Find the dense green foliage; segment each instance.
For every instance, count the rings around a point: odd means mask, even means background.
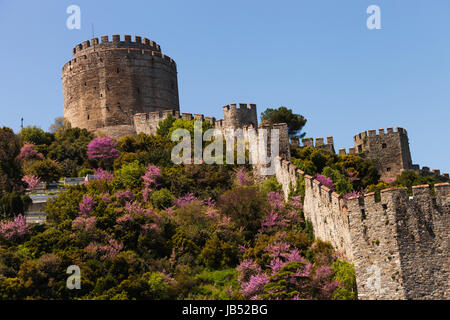
[[[170,151],[174,144],[168,137],[177,128],[185,128],[193,135],[193,121],[167,119],[155,136],[140,134],[135,137],[125,137],[114,143],[117,153],[113,164],[88,158],[88,146],[95,138],[85,130],[70,127],[61,120],[56,123],[51,134],[34,127],[24,128],[18,136],[6,128],[0,129],[0,208],[2,214],[0,224],[0,299],[356,299],[355,271],[352,265],[340,259],[330,244],[314,239],[311,222],[305,220],[302,210],[305,183],[301,178],[287,202],[281,194],[281,187],[273,177],[259,184],[253,181],[251,167],[227,165],[174,165],[170,158]],[[293,163],[309,174],[329,179],[337,192],[347,194],[354,191],[377,190],[397,185],[410,188],[414,184],[437,183],[436,177],[404,171],[394,183],[380,182],[374,163],[354,155],[337,156],[315,148],[292,148]],[[94,173],[98,178],[76,186],[68,187],[46,203],[47,222],[43,225],[27,226],[21,216],[30,200],[24,193],[23,177],[26,172],[45,181],[55,181],[64,176],[82,176]],[[70,290],[66,288],[67,266],[78,265],[81,271],[81,290]],[[211,125],[204,121],[203,126],[208,129]]]
[[[292,110],[282,106],[277,109],[273,109],[269,108],[265,110],[265,111],[261,113],[261,119],[262,121],[266,120],[273,124],[276,123],[287,123],[289,136],[295,136],[304,137],[305,133],[300,133],[307,121],[302,115],[293,113]]]

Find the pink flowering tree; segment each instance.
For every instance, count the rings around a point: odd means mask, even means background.
[[[20,240],[27,235],[31,233],[30,227],[27,225],[25,217],[20,214],[11,221],[4,221],[0,222],[0,238],[10,241]]]
[[[102,261],[111,259],[115,257],[123,248],[123,244],[117,241],[118,240],[110,239],[107,244],[100,244],[96,242],[92,242],[84,249],[87,254],[91,257],[96,257],[100,259]]]
[[[135,198],[135,195],[128,189],[126,190],[121,190],[117,191],[115,195],[116,199],[123,203],[131,201]]]
[[[144,187],[142,191],[142,193],[144,201],[148,201],[150,196],[153,191],[153,187],[154,188],[158,187],[157,179],[161,177],[161,172],[159,167],[151,165],[149,165],[145,173],[142,177],[144,182]]]
[[[105,137],[95,138],[91,141],[88,145],[87,155],[90,160],[96,160],[103,165],[108,168],[112,167],[113,162],[119,155],[119,151],[115,147],[116,142],[106,135]]]
[[[33,191],[39,183],[40,182],[40,178],[34,175],[32,175],[28,174],[23,177],[22,180],[23,181],[28,185],[28,189],[29,191]]]
[[[96,217],[79,216],[72,221],[72,229],[77,233],[75,233],[77,238],[82,241],[88,242],[92,240],[95,236],[96,234],[96,225],[97,221]]]
[[[89,213],[93,210],[94,206],[97,204],[93,197],[89,195],[83,195],[82,201],[79,204],[79,215],[84,216],[82,217],[87,217]]]
[[[20,150],[20,152],[18,156],[18,159],[23,160],[43,160],[44,156],[40,153],[37,150],[35,145],[31,143],[26,143]]]
[[[251,259],[246,259],[237,267],[238,275],[238,281],[240,282],[241,292],[247,299],[331,299],[335,290],[339,287],[339,283],[333,280],[333,276],[332,268],[328,265],[323,265],[317,266],[301,256],[299,250],[288,243],[283,241],[277,241],[269,245],[264,249],[270,256],[271,259],[265,270]]]
[[[316,181],[317,180],[323,185],[327,187],[332,191],[336,190],[333,182],[331,179],[320,174],[317,174],[315,177]]]
[[[96,176],[98,180],[103,180],[107,182],[111,182],[114,178],[114,174],[108,171],[101,168],[99,168],[92,170],[94,171],[94,175]]]
[[[250,178],[248,174],[243,167],[240,167],[236,172],[236,180],[238,185],[241,186],[245,185],[249,185],[252,183],[252,179]]]
[[[175,202],[176,207],[180,208],[185,206],[190,203],[198,200],[198,198],[192,193],[188,193],[184,195],[179,197]]]
[[[298,223],[303,222],[303,220],[300,215],[302,209],[301,196],[295,196],[290,199],[289,203],[284,203],[284,199],[283,195],[277,192],[269,192],[268,197],[268,203],[269,205],[265,213],[265,217],[261,225],[261,233],[272,233],[278,230],[282,229],[295,227]]]

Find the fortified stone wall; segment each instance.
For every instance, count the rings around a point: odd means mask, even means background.
[[[408,197],[405,190],[393,188],[383,190],[379,201],[377,201],[374,192],[358,198],[344,199],[287,161],[278,158],[276,169],[276,180],[281,184],[286,198],[291,188],[295,188],[298,179],[304,179],[305,185],[304,213],[306,218],[312,222],[316,237],[331,243],[336,250],[342,252],[347,259],[355,264],[359,299],[449,299],[450,285],[449,248],[450,240],[448,232],[450,225],[450,183],[435,184],[435,196],[431,196],[429,186],[417,186],[413,188],[413,197]]]
[[[177,119],[183,119],[209,121],[213,126],[217,130],[223,134],[225,139],[232,136],[236,139],[236,130],[242,129],[244,140],[247,144],[251,156],[258,157],[258,142],[257,137],[259,129],[266,129],[267,142],[264,148],[267,156],[272,156],[270,148],[271,144],[271,130],[275,129],[279,130],[279,153],[277,154],[286,159],[290,159],[290,149],[288,127],[286,123],[262,124],[257,128],[257,110],[255,104],[238,103],[240,104],[231,104],[223,107],[224,113],[224,119],[217,120],[213,117],[204,116],[203,114],[182,113],[181,117],[178,111],[169,110],[146,113],[138,113],[134,115],[133,120],[136,133],[156,134],[159,122],[164,120],[170,115]],[[254,135],[251,134],[253,129]]]
[[[408,197],[405,190],[395,188],[383,190],[381,194],[381,202],[376,202],[374,194],[367,194],[363,199],[349,199],[348,204],[351,236],[355,248],[354,263],[357,276],[359,297],[367,299],[375,299],[380,296],[387,299],[448,299],[450,290],[449,243],[450,238],[448,232],[450,225],[450,184],[445,183],[435,185],[436,196],[431,196],[429,185],[417,186],[413,187],[413,197]],[[380,274],[380,285],[370,282]]]
[[[121,40],[119,35],[113,35],[110,42],[108,36],[101,37],[101,42],[96,38],[78,45],[73,50],[73,59],[65,64],[62,71],[64,116],[75,127],[85,128],[93,132],[107,134],[113,137],[135,134],[133,123],[133,115],[137,113],[170,110],[179,111],[179,105],[176,63],[171,58],[162,54],[159,45],[150,40],[136,36],[133,42],[128,34]]]
[[[353,261],[353,253],[348,224],[348,215],[346,209],[346,203],[342,196],[332,191],[317,180],[298,169],[290,162],[278,157],[276,164],[276,175],[277,181],[281,184],[286,200],[291,189],[295,189],[297,185],[297,180],[300,179],[304,180],[305,186],[304,210],[305,218],[312,222],[314,229],[315,236],[325,241],[329,241],[337,251],[341,252],[349,261]]]

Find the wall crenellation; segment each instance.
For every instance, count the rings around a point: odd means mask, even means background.
[[[112,41],[109,40],[109,35],[101,36],[101,43],[98,38],[92,38],[94,39],[84,41],[73,48],[73,53],[75,54],[79,53],[84,50],[95,47],[99,49],[103,47],[118,47],[144,49],[150,49],[154,51],[161,51],[160,46],[155,42],[147,38],[143,38],[139,36],[135,36],[133,41],[131,35],[124,35],[122,42],[120,35],[112,35]]]
[[[413,164],[412,169],[413,170],[417,173],[418,173],[421,171],[427,173],[433,174],[436,176],[444,177],[444,178],[448,179],[450,178],[449,173],[445,172],[444,171],[441,175],[441,170],[439,169],[432,169],[432,171],[430,171],[430,168],[426,166],[420,168],[420,165],[416,164]]]
[[[326,144],[323,137],[319,137],[315,138],[315,144],[313,138],[306,138],[302,139],[302,143],[304,147],[311,147],[320,148],[332,153],[335,153],[334,144],[334,140],[332,136],[327,136]]]
[[[359,299],[449,299],[450,285],[448,281],[450,273],[448,262],[449,258],[450,196],[450,183],[434,184],[435,196],[432,196],[428,185],[413,186],[411,198],[404,189],[396,188],[385,189],[381,191],[379,198],[372,192],[359,197],[344,198],[323,185],[317,180],[298,169],[291,163],[279,157],[276,163],[276,177],[287,197],[291,188],[295,188],[298,179],[305,179],[304,215],[313,225],[315,236],[330,243],[355,265]]]

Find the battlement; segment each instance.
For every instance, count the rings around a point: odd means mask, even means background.
[[[255,110],[256,112],[256,104],[238,103],[240,104],[232,103],[234,104],[230,104],[223,107],[225,113],[225,109],[226,111],[233,110],[238,110],[242,109],[247,110]]]
[[[400,127],[396,127],[396,131],[395,132],[393,127],[387,127],[385,133],[385,129],[383,128],[378,129],[378,135],[376,130],[375,129],[371,129],[366,131],[364,131],[354,136],[354,140],[356,144],[357,143],[364,140],[368,137],[382,136],[397,133],[407,135],[407,131],[404,129]]]
[[[315,144],[313,138],[306,138],[302,139],[302,143],[304,147],[311,147],[320,148],[332,153],[335,153],[334,144],[334,140],[332,136],[327,136],[327,140],[326,145],[324,142],[324,138],[322,137],[315,138]]]
[[[338,154],[341,155],[349,154],[354,155],[358,154],[357,153],[355,148],[354,147],[350,147],[348,150],[348,154],[347,151],[345,148],[341,148],[338,150]]]
[[[291,163],[278,157],[275,164],[277,181],[281,184],[286,198],[291,189],[296,187],[298,179],[303,179],[305,184],[305,195],[303,209],[305,216],[313,225],[315,237],[331,243],[336,250],[342,252],[355,266],[359,299],[449,299],[448,275],[445,267],[449,257],[447,244],[449,239],[448,232],[449,225],[450,183],[434,184],[435,195],[433,196],[428,185],[413,186],[412,197],[407,196],[407,189],[399,188],[383,189],[378,197],[374,192],[346,199],[332,191],[317,180],[298,169]],[[370,284],[369,280],[373,278],[375,271],[379,276],[379,289]]]
[[[224,128],[241,128],[247,126],[251,124],[255,127],[258,125],[256,104],[238,103],[239,104],[233,103],[223,107],[224,119],[222,124]]]
[[[412,167],[412,171],[413,169],[416,173],[420,173],[420,171],[421,171],[426,174],[428,173],[431,175],[439,176],[448,179],[450,179],[449,173],[445,172],[444,171],[441,175],[441,170],[439,169],[432,169],[430,172],[430,168],[426,166],[423,166],[421,169],[420,166],[421,165],[415,164]]]
[[[79,54],[86,50],[91,48],[100,50],[104,48],[122,48],[139,49],[143,49],[161,52],[160,46],[155,42],[147,38],[143,38],[139,36],[135,36],[133,41],[131,35],[125,35],[121,41],[121,35],[113,35],[111,42],[108,35],[101,36],[101,41],[97,38],[85,41],[75,46],[73,49],[74,58],[78,54]]]
[[[142,38],[139,36],[135,36],[133,42],[130,35],[125,35],[121,41],[120,35],[112,35],[112,41],[110,41],[108,36],[101,36],[101,43],[97,37],[83,42],[73,48],[73,58],[63,66],[63,73],[80,70],[84,70],[83,65],[91,63],[90,59],[95,59],[96,61],[103,62],[103,58],[102,53],[110,51],[114,51],[118,54],[122,54],[127,56],[134,55],[135,58],[139,58],[139,56],[148,57],[148,59],[161,59],[161,61],[168,64],[172,69],[176,71],[176,62],[170,57],[161,53],[161,47],[155,42],[146,38]]]

